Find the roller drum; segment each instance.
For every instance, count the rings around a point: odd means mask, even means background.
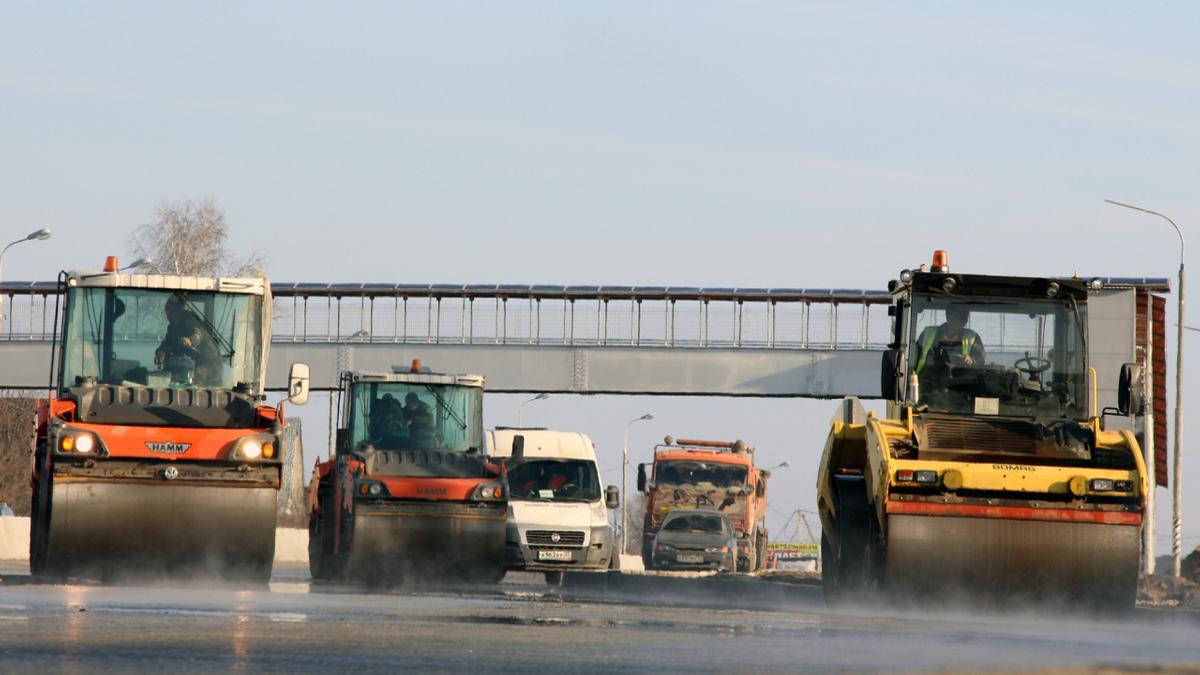
[[[883,583],[892,596],[944,600],[985,598],[1002,603],[1062,603],[1065,607],[1098,606],[1113,609],[1129,609],[1135,603],[1140,549],[1140,532],[1137,526],[1084,522],[1067,522],[987,518],[892,515],[888,518]]]
[[[345,560],[344,574],[346,579],[368,585],[383,585],[422,581],[463,581],[479,583],[495,583],[504,575],[505,515],[503,508],[457,508],[442,506],[425,508],[414,506],[382,509],[358,508],[354,516],[350,547]]]
[[[164,577],[184,577],[265,583],[269,580],[274,555],[277,490],[271,487],[243,487],[123,482],[56,482],[53,488],[49,528],[46,539],[45,573],[52,576],[101,578],[105,580],[150,581]]]

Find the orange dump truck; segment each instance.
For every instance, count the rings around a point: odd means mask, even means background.
[[[341,375],[339,420],[334,457],[317,463],[309,489],[310,519],[310,572],[317,581],[340,581],[364,585],[388,585],[417,580],[496,582],[503,576],[507,496],[500,468],[484,454],[482,416],[483,376],[432,373],[414,360],[412,367],[397,368],[391,373],[346,372]]]
[[[281,482],[282,407],[261,405],[271,312],[269,284],[262,278],[213,278],[119,273],[116,258],[109,258],[102,273],[61,273],[59,290],[66,303],[55,342],[51,397],[38,403],[36,446],[32,478],[31,571],[37,577],[147,578],[157,576],[204,576],[264,582],[269,578],[273,559],[277,493]],[[307,397],[307,367],[296,363],[291,401],[302,404]]]
[[[741,440],[732,442],[685,439],[676,440],[667,435],[663,444],[655,446],[654,458],[648,475],[646,463],[638,466],[638,490],[646,495],[642,550],[643,561],[649,566],[654,538],[667,514],[674,509],[715,509],[727,513],[736,531],[738,547],[737,564],[738,571],[749,572],[762,569],[766,560],[767,532],[765,526],[768,472],[754,465],[754,450]]]

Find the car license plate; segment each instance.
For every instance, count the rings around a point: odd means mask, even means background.
[[[677,561],[681,563],[702,563],[704,559],[702,554],[686,554],[682,553],[677,555]]]
[[[572,560],[572,555],[571,551],[565,550],[538,550],[538,560],[568,561]]]

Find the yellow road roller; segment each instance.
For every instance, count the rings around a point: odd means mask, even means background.
[[[1142,407],[1140,366],[1130,363],[1120,368],[1117,409],[1097,410],[1097,372],[1088,365],[1087,294],[1102,287],[1100,280],[1013,277],[951,273],[943,250],[936,253],[930,269],[905,270],[890,284],[894,338],[882,357],[881,392],[887,406],[886,419],[866,412],[857,400],[846,399],[833,418],[818,473],[818,508],[823,527],[821,549],[826,599],[832,603],[881,594],[894,601],[979,601],[1061,603],[1066,607],[1132,608],[1135,600],[1147,478],[1138,441],[1129,430],[1105,429],[1106,415],[1134,415]]]

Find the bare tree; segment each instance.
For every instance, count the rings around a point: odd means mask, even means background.
[[[17,516],[29,516],[30,492],[29,478],[32,467],[32,449],[35,433],[35,416],[36,402],[29,392],[0,391],[0,503],[8,503]]]
[[[227,247],[228,229],[224,212],[210,196],[197,201],[186,199],[174,202],[162,201],[156,206],[152,221],[135,229],[131,242],[135,256],[150,259],[143,271],[162,274],[210,276],[263,276],[264,258],[255,252],[243,260],[237,260]]]

